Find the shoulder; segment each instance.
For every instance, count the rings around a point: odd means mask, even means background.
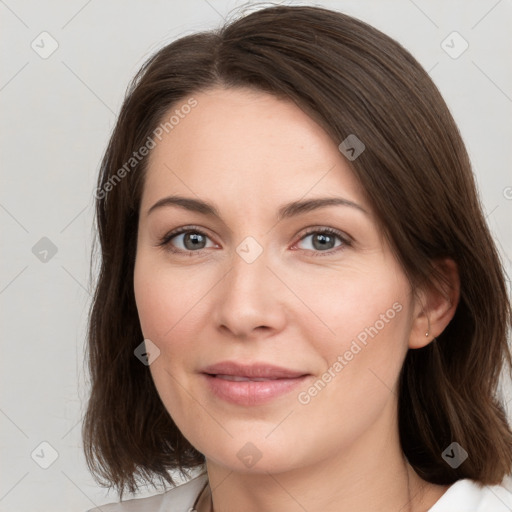
[[[203,488],[207,481],[207,474],[202,474],[185,483],[169,490],[161,494],[145,498],[132,499],[120,502],[100,506],[87,512],[190,512],[196,499]]]
[[[512,509],[512,477],[506,477],[500,485],[488,486],[469,479],[463,479],[455,482],[435,504],[430,508],[428,512],[451,512],[456,509],[459,512],[510,512]]]

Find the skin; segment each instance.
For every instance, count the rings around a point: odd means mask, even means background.
[[[424,346],[442,331],[453,316],[458,299],[457,270],[449,260],[440,263],[453,287],[442,293],[432,288],[413,293],[404,273],[381,234],[374,213],[348,162],[323,129],[294,104],[258,91],[216,88],[194,95],[198,103],[151,151],[140,208],[137,252],[134,279],[136,301],[143,334],[161,350],[150,370],[160,397],[181,432],[205,456],[215,511],[385,511],[427,510],[448,489],[422,481],[406,461],[400,447],[397,422],[397,381],[407,350]],[[198,372],[202,367],[226,360],[271,363],[311,374],[304,386],[261,406],[242,406],[229,403],[213,395]],[[353,340],[397,303],[402,307],[307,405],[299,402],[298,392],[305,391],[349,349]],[[366,211],[350,206],[329,206],[277,221],[278,207],[295,200],[337,196],[354,202]],[[217,207],[220,218],[170,205],[147,212],[157,201],[172,194],[208,201]],[[194,225],[208,236],[197,250],[184,245],[186,235],[177,235],[164,247],[158,245],[162,238],[176,228]],[[353,241],[347,245],[335,235],[325,249],[314,244],[315,233],[305,234],[307,228],[336,229]],[[249,264],[235,250],[248,235],[262,247],[262,253]],[[250,469],[236,455],[250,441],[262,456]],[[209,510],[205,499],[198,508]]]

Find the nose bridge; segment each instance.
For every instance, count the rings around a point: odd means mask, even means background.
[[[231,261],[231,270],[226,292],[231,301],[235,301],[234,307],[240,311],[263,311],[265,304],[269,304],[269,301],[265,299],[269,292],[271,273],[267,267],[270,263],[269,258],[269,253],[254,237],[246,237],[236,248]]]
[[[250,335],[253,330],[259,327],[264,327],[274,330],[279,330],[283,326],[285,314],[281,300],[282,294],[278,292],[279,283],[267,266],[271,266],[269,259],[269,252],[253,237],[246,237],[236,248],[231,261],[231,267],[224,280],[221,289],[221,294],[216,304],[216,317],[217,325],[222,325],[238,336]]]
[[[270,263],[269,258],[269,250],[264,248],[254,237],[246,237],[236,248],[231,262],[232,268],[231,273],[234,287],[239,287],[254,295],[254,292],[264,292],[264,288],[268,285],[267,279],[270,272],[267,267]]]

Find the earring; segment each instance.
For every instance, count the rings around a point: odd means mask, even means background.
[[[427,331],[425,334],[426,338],[427,337],[429,336],[429,332]]]

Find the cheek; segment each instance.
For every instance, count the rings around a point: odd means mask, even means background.
[[[208,292],[216,280],[210,279],[198,270],[188,269],[176,269],[155,261],[151,257],[141,254],[135,265],[134,278],[134,290],[139,319],[144,338],[152,341],[160,350],[159,356],[149,367],[157,389],[166,406],[172,405],[173,412],[186,409],[187,395],[183,396],[183,389],[189,387],[190,376],[197,371],[197,362],[194,356],[203,352],[200,332],[208,315],[206,310],[208,306]]]
[[[299,391],[297,416],[302,418],[303,426],[311,423],[312,429],[305,434],[304,442],[316,443],[317,449],[327,455],[335,444],[348,446],[379,420],[384,411],[390,414],[395,408],[391,404],[396,397],[393,393],[407,349],[407,342],[411,308],[407,293],[407,285],[399,285],[381,279],[380,283],[375,281],[358,280],[359,286],[346,284],[343,290],[333,287],[324,289],[325,293],[316,298],[322,305],[323,320],[335,331],[335,335],[326,335],[321,338],[310,336],[315,352],[322,357],[324,368],[307,387]],[[320,431],[326,443],[317,443]]]
[[[180,272],[163,271],[155,262],[141,254],[137,259],[134,272],[134,292],[139,319],[144,337],[155,343],[160,351],[159,357],[152,362],[149,368],[158,393],[169,412],[175,421],[181,419],[180,411],[190,411],[188,395],[183,393],[183,388],[188,387],[187,378],[188,359],[187,354],[194,351],[195,337],[185,333],[195,321],[194,314],[195,310],[193,306],[201,295],[194,285],[193,279],[180,278]]]
[[[345,269],[339,272],[330,272],[293,280],[298,284],[295,289],[297,295],[314,315],[318,321],[309,322],[310,328],[320,334],[323,340],[320,346],[337,350],[345,348],[352,340],[357,339],[362,343],[376,337],[383,338],[392,332],[396,335],[407,330],[407,322],[402,321],[408,317],[409,301],[409,287],[403,276],[384,268],[365,271],[358,269]]]
[[[309,327],[308,337],[316,353],[322,357],[324,366],[324,380],[329,382],[323,389],[321,382],[318,386],[323,396],[318,402],[329,401],[347,405],[348,401],[358,408],[363,404],[378,406],[378,401],[386,400],[398,377],[406,353],[411,321],[412,307],[409,284],[399,272],[384,271],[377,273],[346,273],[344,279],[325,281],[322,286],[308,296],[308,304],[318,315],[325,327],[321,336],[318,329],[319,323]],[[303,396],[304,402],[317,397],[316,391],[312,389]],[[345,394],[350,388],[350,396]]]
[[[161,265],[142,255],[136,262],[134,274],[134,290],[137,308],[142,330],[145,337],[150,339],[156,343],[164,345],[169,338],[176,338],[175,331],[190,322],[190,313],[205,293],[205,280],[200,278],[200,272],[188,272],[167,270]]]

